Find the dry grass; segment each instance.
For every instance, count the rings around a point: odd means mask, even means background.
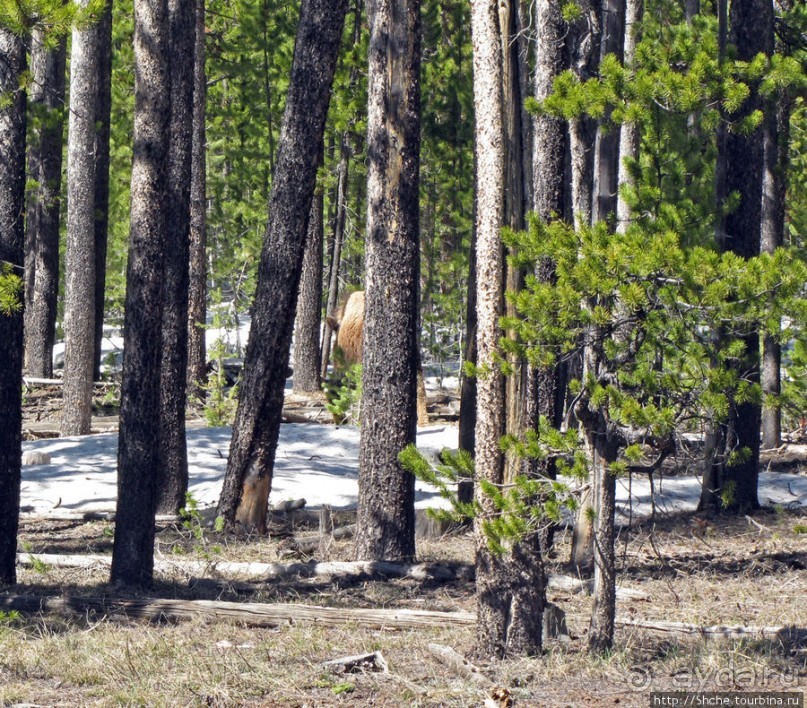
[[[473,648],[473,630],[452,627],[413,631],[382,631],[353,626],[327,628],[304,625],[260,629],[204,620],[158,625],[106,616],[48,617],[0,618],[0,705],[27,702],[45,705],[250,705],[315,706],[480,705],[487,694],[436,661],[427,651],[428,642],[443,643],[469,655]],[[649,601],[621,600],[617,610],[620,617],[718,624],[807,626],[807,535],[795,530],[807,522],[806,512],[769,512],[753,516],[762,529],[743,519],[719,519],[706,527],[685,517],[622,532],[619,540],[620,584],[647,592]],[[549,598],[567,611],[572,643],[551,642],[543,657],[492,663],[478,662],[496,684],[506,688],[517,705],[648,705],[648,690],[803,690],[807,682],[807,649],[768,642],[715,642],[661,636],[629,629],[618,630],[616,648],[608,657],[590,658],[585,652],[590,597],[551,590]],[[264,583],[202,582],[180,575],[160,579],[152,594],[165,597],[294,602],[339,606],[468,610],[474,608],[473,583],[461,580],[449,583],[320,578]],[[25,521],[21,530],[21,546],[29,552],[108,553],[111,547],[110,525],[103,522]],[[159,534],[158,552],[170,557],[278,560],[278,543],[267,539],[205,536],[202,540],[183,528],[167,528]],[[44,594],[105,592],[103,571],[41,568],[21,570],[18,591]],[[324,660],[381,649],[389,664],[389,673],[330,674],[320,666]],[[474,544],[466,534],[420,544],[419,555],[424,560],[471,562]],[[349,541],[329,548],[330,559],[350,557]],[[559,537],[557,558],[567,557],[567,538]],[[561,562],[554,560],[551,571],[566,572]]]

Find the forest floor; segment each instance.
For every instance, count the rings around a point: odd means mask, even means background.
[[[191,619],[138,620],[110,610],[85,609],[69,612],[10,613],[2,604],[11,597],[113,597],[106,564],[64,568],[51,560],[54,556],[110,559],[114,530],[114,520],[25,514],[20,526],[18,586],[0,596],[0,705],[24,705],[405,706],[414,705],[588,706],[649,706],[654,692],[799,693],[807,690],[807,639],[783,636],[727,640],[663,631],[663,622],[700,626],[785,627],[807,628],[807,509],[775,505],[748,516],[707,518],[690,511],[637,520],[621,529],[618,539],[618,628],[613,652],[593,659],[586,652],[591,597],[583,591],[550,585],[547,598],[565,612],[569,636],[549,640],[541,657],[490,662],[474,655],[474,626],[447,621],[415,629],[366,627],[356,622],[327,626],[317,622],[280,622],[270,627],[199,613]],[[374,575],[334,572],[313,577],[249,578],[232,576],[215,566],[222,561],[278,563],[352,560],[351,540],[326,540],[307,553],[294,549],[292,538],[315,533],[315,515],[302,513],[277,517],[268,537],[214,533],[196,513],[184,522],[159,523],[154,559],[162,564],[148,598],[290,604],[333,608],[400,609],[472,614],[475,609],[473,573],[474,542],[467,529],[418,541],[417,560],[451,570],[450,579],[380,578]],[[440,662],[429,649],[430,644],[447,645],[474,662],[487,680],[484,686]],[[381,652],[386,664],[349,673],[335,673],[323,662],[369,652]],[[807,470],[801,447],[780,452],[776,458],[797,489]],[[569,532],[560,530],[547,572],[568,578]],[[351,522],[347,511],[334,514],[336,526]],[[50,403],[36,403],[46,425]],[[656,623],[656,629],[636,627],[640,623]]]
[[[276,705],[281,706],[370,705],[479,705],[495,693],[497,705],[551,706],[650,705],[650,691],[804,692],[807,687],[807,644],[783,639],[718,640],[683,636],[619,625],[614,652],[594,659],[585,654],[591,598],[583,592],[550,588],[548,598],[566,612],[570,640],[550,639],[541,657],[493,662],[473,658],[474,628],[449,624],[418,629],[368,628],[353,623],[327,627],[305,621],[268,628],[202,616],[189,620],[154,623],[92,610],[68,614],[4,614],[0,618],[0,705]],[[679,622],[706,625],[807,627],[807,510],[767,509],[746,517],[703,518],[689,513],[623,529],[618,540],[619,585],[633,592],[617,601],[619,621]],[[473,612],[473,540],[467,531],[459,531],[439,539],[419,541],[418,560],[469,570],[448,580],[382,579],[334,574],[324,577],[237,581],[176,566],[158,577],[150,597],[266,603],[299,603],[336,608],[385,608]],[[268,538],[216,534],[192,520],[187,524],[163,524],[157,536],[156,559],[289,561],[282,528]],[[109,521],[24,518],[20,530],[21,553],[111,554],[113,526]],[[64,568],[41,562],[20,568],[17,593],[37,596],[114,594],[105,568]],[[492,683],[481,687],[438,661],[429,651],[429,643],[444,644],[473,659]],[[374,651],[383,653],[388,670],[335,674],[322,665],[328,660]],[[349,560],[353,549],[349,541],[334,541],[317,551],[317,560]],[[568,534],[561,531],[548,572],[567,575]]]

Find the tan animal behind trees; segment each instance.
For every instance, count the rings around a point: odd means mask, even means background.
[[[352,292],[338,315],[336,326],[337,336],[336,346],[341,350],[344,364],[348,367],[356,363],[361,363],[362,359],[364,311],[365,304],[364,291]]]
[[[344,305],[340,308],[336,318],[330,318],[330,323],[337,334],[337,340],[334,352],[334,368],[346,368],[362,361],[363,332],[365,299],[363,290],[351,293]],[[428,425],[428,417],[425,384],[422,369],[419,361],[417,403],[418,425]]]

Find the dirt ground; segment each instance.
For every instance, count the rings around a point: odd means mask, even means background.
[[[0,705],[219,705],[317,706],[482,705],[486,698],[494,705],[552,706],[649,705],[651,691],[804,691],[807,686],[807,646],[799,641],[709,640],[620,626],[611,655],[593,658],[585,653],[590,598],[585,593],[550,589],[548,598],[566,612],[570,639],[551,639],[541,657],[492,662],[473,657],[474,633],[471,627],[449,626],[415,630],[371,629],[349,625],[329,627],[300,623],[266,629],[209,619],[156,623],[100,614],[0,616]],[[807,627],[807,511],[762,510],[749,518],[680,516],[622,530],[618,541],[620,586],[635,591],[632,597],[618,600],[618,619],[731,625]],[[336,576],[269,581],[235,582],[213,577],[198,578],[180,571],[158,577],[150,597],[296,603],[334,607],[405,608],[450,611],[474,611],[473,542],[467,531],[419,543],[419,559],[467,570],[452,581],[384,580]],[[304,531],[277,525],[270,539],[216,534],[192,518],[188,524],[165,524],[158,533],[156,558],[289,561],[288,535]],[[21,553],[111,554],[113,523],[106,521],[23,519],[20,536]],[[21,570],[16,594],[110,594],[105,570],[58,568],[39,563]],[[439,662],[428,650],[430,642],[449,646],[474,660],[492,684],[480,687]],[[372,651],[382,652],[389,670],[336,674],[323,667],[324,661]],[[547,571],[567,575],[568,537],[561,532]],[[350,559],[351,541],[338,541],[317,551],[318,560]]]

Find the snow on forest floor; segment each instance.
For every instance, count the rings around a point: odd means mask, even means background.
[[[116,502],[117,486],[116,472],[117,433],[44,440],[23,443],[23,451],[36,450],[51,455],[51,464],[23,467],[21,501],[22,511],[46,516],[50,511],[114,511]],[[355,508],[358,497],[357,483],[359,432],[356,427],[312,424],[283,424],[281,430],[270,503],[303,498],[311,509],[328,503],[335,508]],[[189,491],[202,507],[216,504],[220,493],[231,436],[231,428],[188,429]],[[768,470],[760,474],[759,501],[766,506],[807,507],[807,475]],[[668,513],[695,510],[700,492],[700,478],[694,475],[665,476],[655,481],[655,503],[657,512]],[[648,478],[643,476],[618,481],[617,497],[622,518],[648,516],[651,512],[651,491]],[[457,447],[457,427],[449,425],[421,427],[418,432],[418,447],[432,457],[442,449]],[[416,488],[416,507],[421,508],[445,506],[445,502],[433,488],[418,481]]]

